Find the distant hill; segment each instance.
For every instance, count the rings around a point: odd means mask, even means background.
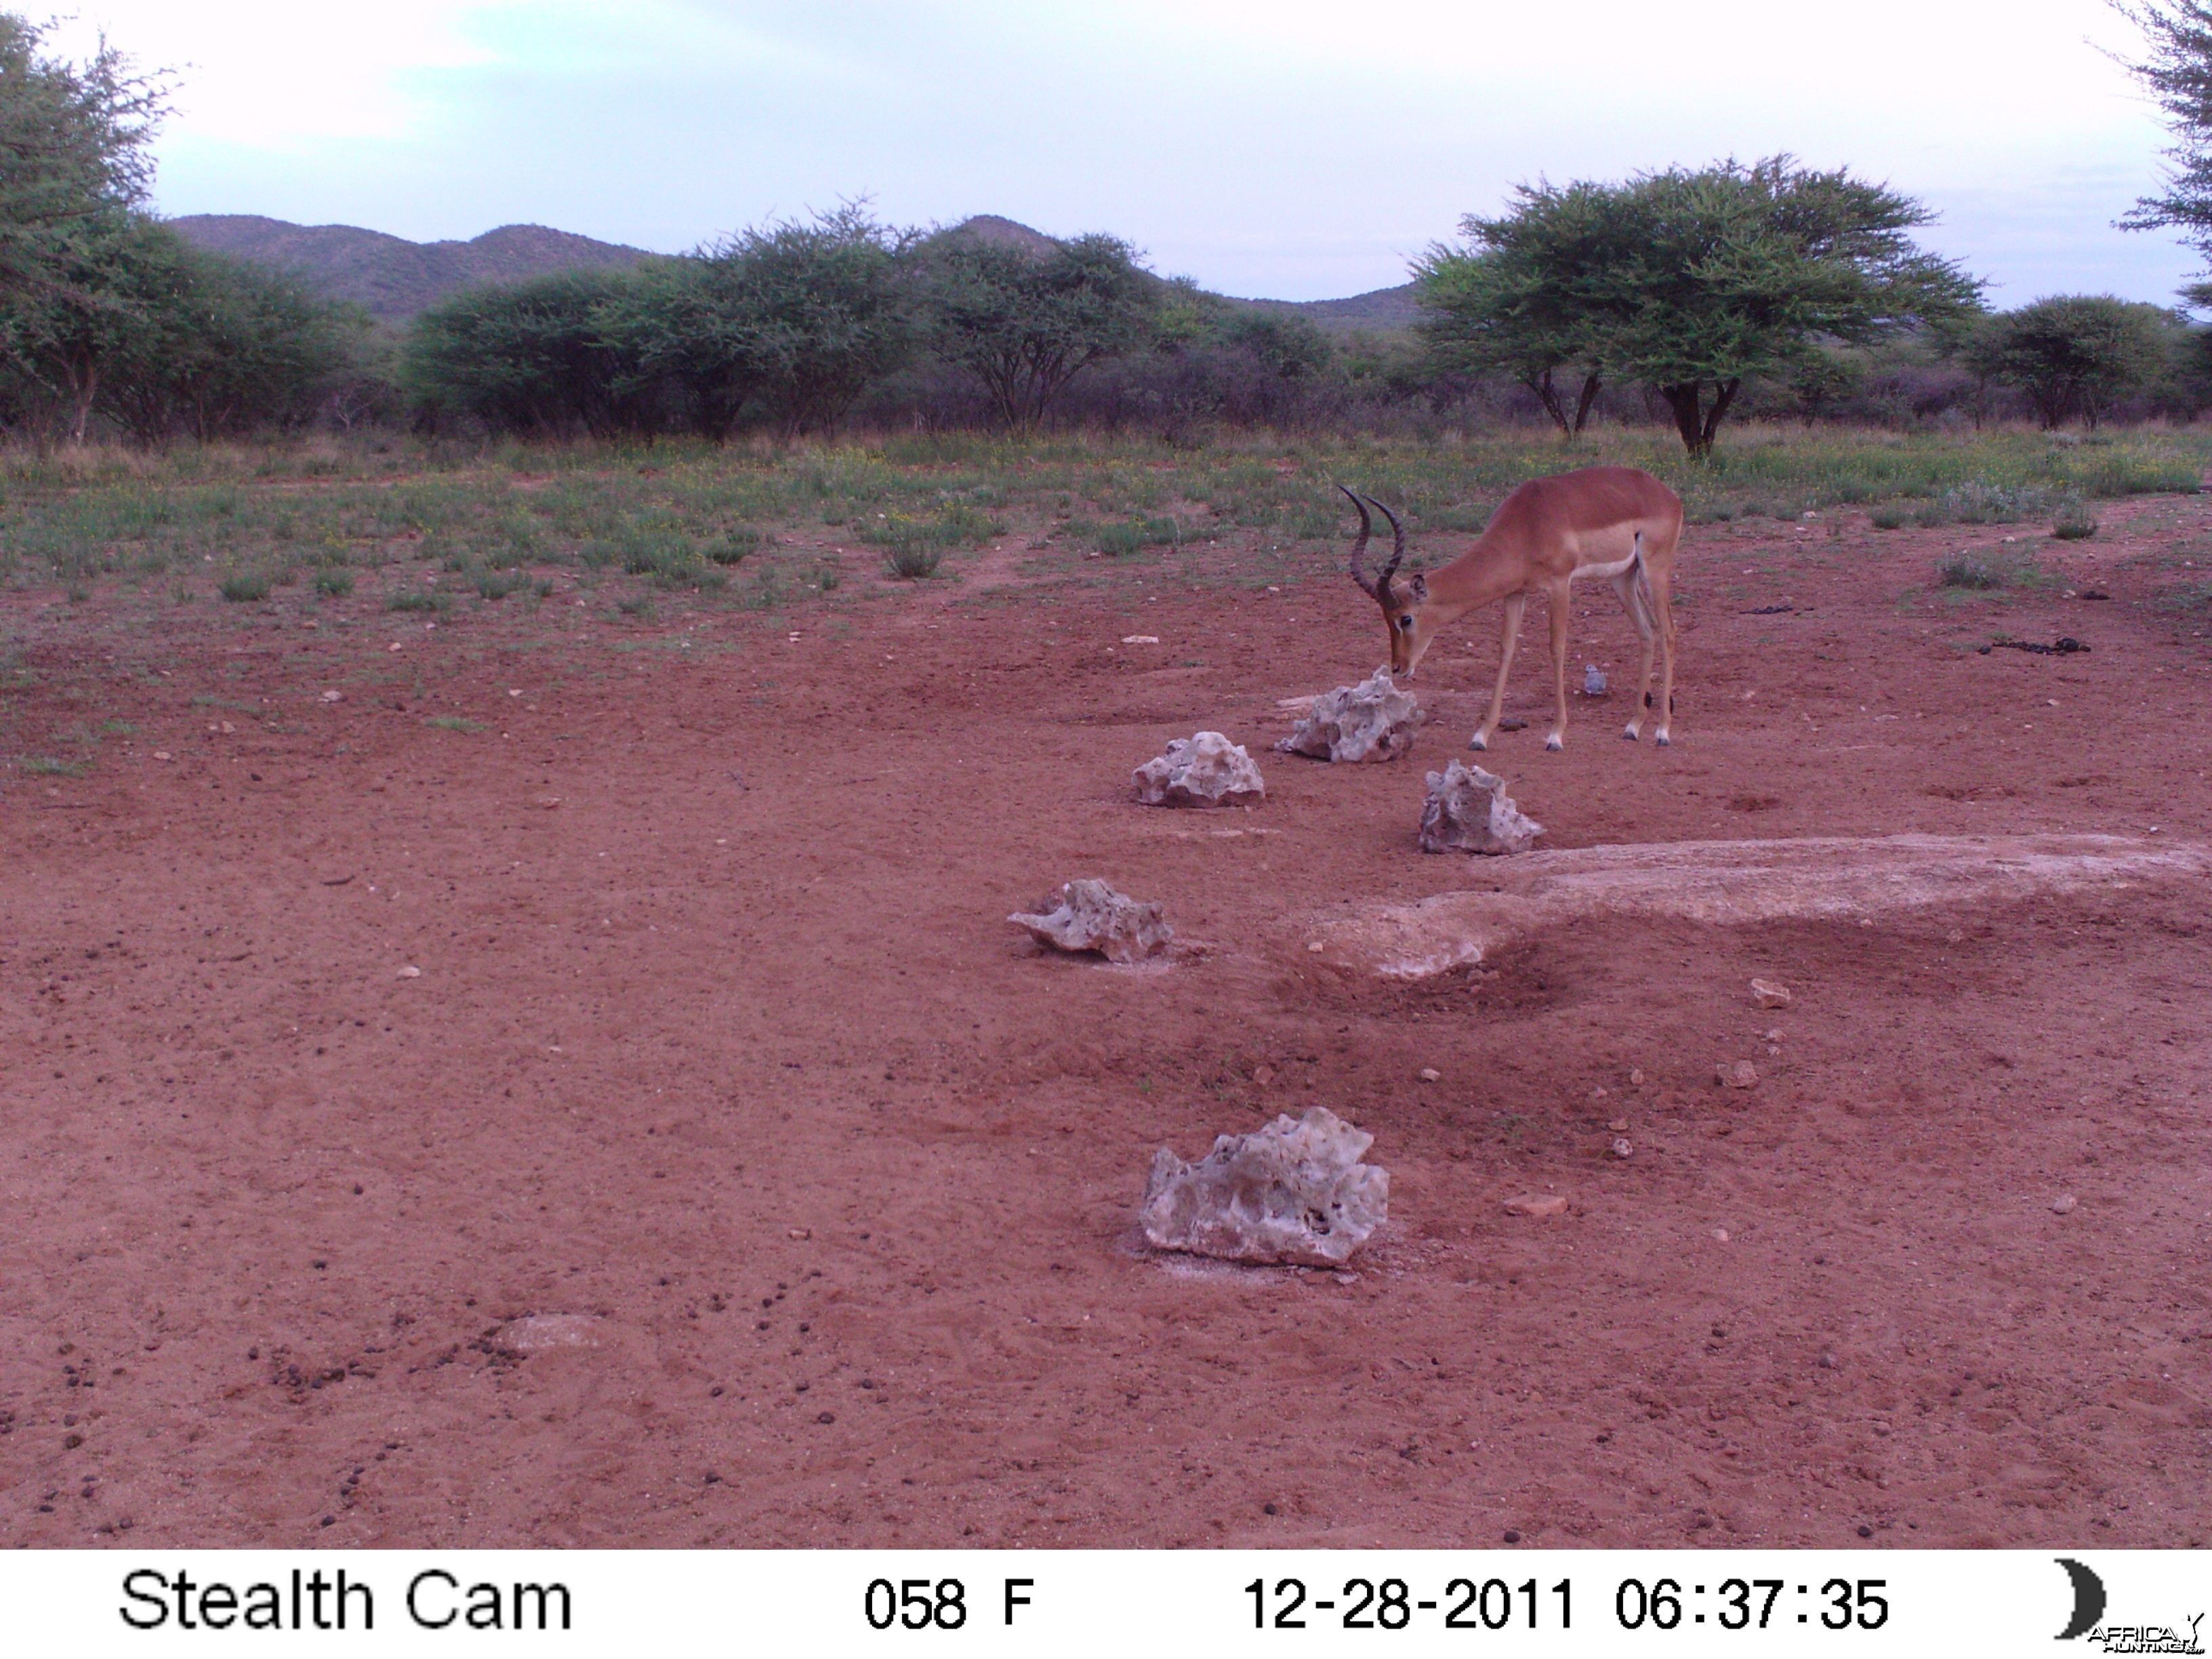
[[[168,222],[187,240],[203,248],[292,271],[331,297],[360,303],[380,320],[402,322],[462,289],[483,283],[515,282],[568,269],[627,267],[648,256],[646,251],[534,225],[506,225],[467,241],[417,242],[348,225],[304,226],[258,216],[196,215]]]
[[[1340,299],[1300,302],[1265,300],[1239,300],[1237,303],[1288,312],[1304,316],[1329,332],[1346,332],[1356,330],[1388,331],[1411,328],[1422,316],[1413,283]]]
[[[304,226],[259,216],[195,215],[168,222],[186,240],[205,249],[293,271],[330,296],[359,303],[380,320],[399,324],[465,288],[487,283],[515,282],[566,270],[624,268],[650,256],[647,251],[534,225],[506,225],[467,241],[417,242],[348,225]],[[1302,315],[1329,332],[1407,329],[1419,315],[1411,283],[1342,299],[1313,301],[1231,299],[1230,303]],[[970,239],[1042,255],[1059,245],[1055,238],[998,215],[979,215],[935,234],[944,239]]]

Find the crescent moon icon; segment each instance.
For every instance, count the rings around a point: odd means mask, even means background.
[[[2080,1561],[2057,1557],[2057,1562],[2068,1573],[2075,1600],[2071,1622],[2055,1639],[2075,1640],[2093,1628],[2103,1616],[2106,1603],[2106,1589],[2098,1574]]]

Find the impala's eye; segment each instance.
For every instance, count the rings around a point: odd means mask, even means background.
[[[1414,623],[1410,614],[1402,614],[1397,618],[1396,626],[1402,630],[1410,630]]]

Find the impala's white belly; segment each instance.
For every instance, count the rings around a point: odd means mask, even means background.
[[[1611,563],[1579,563],[1570,572],[1570,581],[1599,578],[1610,579],[1616,578],[1628,571],[1635,562],[1637,555],[1632,549],[1628,556]]]

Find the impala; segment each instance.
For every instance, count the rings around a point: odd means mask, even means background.
[[[1528,597],[1539,592],[1547,597],[1557,714],[1545,746],[1562,750],[1567,718],[1566,680],[1571,587],[1577,580],[1602,579],[1611,583],[1638,633],[1643,651],[1638,696],[1623,736],[1638,740],[1646,709],[1656,708],[1656,743],[1670,743],[1674,633],[1668,586],[1684,514],[1680,499],[1660,481],[1638,469],[1604,465],[1530,481],[1507,496],[1471,549],[1435,570],[1394,581],[1406,548],[1405,532],[1388,507],[1345,489],[1359,514],[1360,528],[1351,555],[1352,578],[1381,606],[1389,634],[1391,671],[1410,678],[1438,630],[1468,612],[1502,601],[1503,633],[1497,682],[1488,715],[1471,738],[1469,748],[1485,750],[1501,719],[1506,685]],[[1371,530],[1368,505],[1384,514],[1395,533],[1394,552],[1377,578],[1369,579],[1361,562]],[[1650,694],[1655,641],[1662,663],[1657,704]]]

